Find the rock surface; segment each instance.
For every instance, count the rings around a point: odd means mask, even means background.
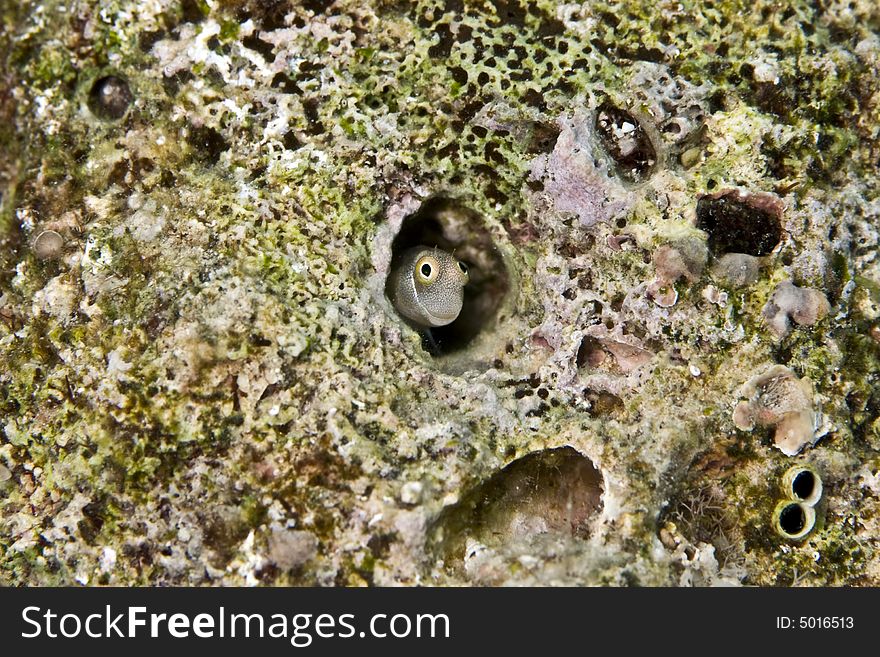
[[[3,1],[0,11],[0,584],[257,584],[880,585],[880,199],[880,6],[873,0],[711,2],[460,0],[148,0]],[[398,318],[384,293],[390,259],[403,242],[417,238],[452,248],[472,272],[462,315],[446,332],[421,335]],[[775,448],[772,422],[733,423],[743,385],[776,366],[810,383],[809,418],[823,417],[822,434],[792,457]],[[781,477],[795,463],[809,464],[825,482],[815,530],[800,542],[785,541],[771,526]],[[762,315],[781,284],[814,291],[828,304],[797,325],[776,335]],[[717,264],[732,252],[754,259],[731,269]]]

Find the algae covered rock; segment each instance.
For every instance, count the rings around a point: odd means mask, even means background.
[[[547,0],[419,1],[151,0],[35,0],[0,4],[0,584],[310,584],[825,585],[880,584],[880,290],[878,166],[880,147],[880,11],[876,2],[612,0],[575,4]],[[396,257],[419,244],[447,252],[468,270],[460,314],[446,326],[415,326],[400,316],[386,293]],[[779,480],[796,464],[822,477],[822,502],[810,508],[810,531],[778,532]],[[768,387],[792,392],[783,412]]]

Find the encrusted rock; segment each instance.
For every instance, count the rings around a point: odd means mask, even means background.
[[[306,531],[278,529],[272,532],[268,540],[268,558],[275,566],[284,571],[289,571],[302,566],[314,557],[317,551],[318,541],[314,535]]]

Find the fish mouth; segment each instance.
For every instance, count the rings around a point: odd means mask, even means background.
[[[433,313],[426,310],[426,313],[431,321],[432,325],[436,327],[448,325],[457,319],[461,312],[442,314]]]

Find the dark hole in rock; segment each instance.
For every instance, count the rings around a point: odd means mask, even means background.
[[[325,13],[333,4],[334,0],[304,0],[302,3],[303,7],[317,14]]]
[[[806,499],[811,496],[815,488],[815,476],[810,472],[805,470],[796,475],[792,483],[792,492],[800,499]]]
[[[291,11],[292,7],[288,0],[250,0],[241,3],[236,12],[236,17],[240,23],[252,18],[262,30],[267,32],[276,30],[286,26],[286,15]],[[312,10],[317,14],[322,12],[325,6],[332,4],[332,0],[321,2],[301,2],[304,8]]]
[[[800,505],[796,504],[790,504],[781,511],[779,519],[779,525],[782,530],[791,535],[796,535],[800,533],[806,525],[806,516]]]
[[[526,149],[528,153],[550,153],[553,149],[560,133],[560,128],[554,124],[550,123],[534,122],[530,138]]]
[[[291,129],[283,135],[282,142],[286,150],[296,150],[302,147],[302,142],[298,139],[296,135]]]
[[[83,538],[89,545],[93,545],[104,524],[107,513],[107,498],[102,496],[85,505],[82,510],[83,518],[78,524],[78,528]]]
[[[119,119],[123,117],[133,99],[128,83],[124,78],[113,75],[109,75],[98,79],[93,84],[90,90],[87,104],[91,112],[98,118],[109,121]]]
[[[580,343],[576,358],[578,368],[588,367],[593,368],[598,367],[605,358],[605,351],[600,342],[595,338],[591,336],[585,336]]]
[[[209,7],[204,3],[197,0],[182,0],[181,5],[181,18],[184,23],[201,23],[209,12]]]
[[[489,548],[515,557],[518,551],[529,550],[536,542],[547,538],[561,540],[584,539],[589,536],[590,526],[602,507],[603,477],[592,461],[571,447],[566,446],[532,453],[512,462],[466,494],[459,502],[443,511],[435,522],[432,533],[434,544],[450,567],[460,566],[465,558],[467,541],[472,539]]]
[[[696,212],[697,218],[697,227],[707,233],[709,248],[716,257],[728,253],[742,253],[754,256],[765,256],[770,254],[779,243],[782,237],[782,217],[783,205],[778,198],[770,194],[759,193],[755,194],[744,193],[737,190],[726,190],[716,194],[706,195],[698,200]]]
[[[637,119],[627,111],[605,102],[596,111],[595,128],[601,145],[616,165],[617,173],[623,178],[631,182],[639,182],[650,175],[657,161],[657,154],[650,137]]]
[[[478,334],[491,324],[510,286],[509,277],[501,254],[495,246],[493,240],[480,215],[453,199],[438,197],[425,202],[417,212],[404,219],[400,230],[392,243],[392,271],[402,254],[410,248],[421,245],[438,248],[451,253],[468,268],[469,282],[465,287],[463,305],[458,318],[448,325],[426,329],[418,327],[423,337],[423,347],[434,356],[449,354],[467,347]],[[390,290],[390,279],[386,283],[386,296]]]
[[[584,396],[590,403],[590,408],[587,413],[592,417],[603,417],[622,413],[625,407],[622,399],[614,394],[604,391],[598,391],[586,390]]]
[[[199,126],[190,129],[188,137],[189,142],[195,150],[196,157],[211,165],[216,164],[219,160],[221,154],[229,148],[229,145],[220,133],[216,130],[208,126]]]
[[[262,55],[265,60],[270,63],[274,60],[274,45],[263,40],[256,36],[252,35],[241,40],[242,45]]]

